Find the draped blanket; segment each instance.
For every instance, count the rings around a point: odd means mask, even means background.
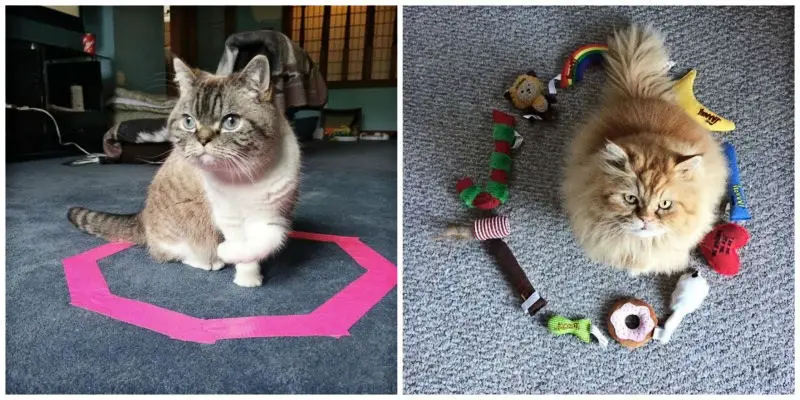
[[[218,66],[216,74],[221,75],[227,75],[240,70],[255,56],[259,54],[265,54],[269,61],[271,76],[271,82],[276,105],[282,112],[291,107],[323,107],[327,101],[327,86],[318,66],[311,59],[306,51],[288,37],[280,32],[268,30],[235,33],[227,38],[224,52]]]

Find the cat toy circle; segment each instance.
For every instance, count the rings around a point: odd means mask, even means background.
[[[635,299],[624,299],[615,303],[608,317],[608,324],[609,335],[623,346],[632,349],[642,346],[652,339],[654,330],[657,326],[658,322],[654,309],[647,303],[641,300]]]

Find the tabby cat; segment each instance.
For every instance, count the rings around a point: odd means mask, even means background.
[[[147,246],[151,255],[159,262],[176,261],[205,270],[219,270],[226,264],[235,264],[235,284],[252,288],[262,284],[259,262],[279,250],[286,240],[296,196],[300,170],[299,144],[288,121],[272,102],[269,89],[270,69],[266,56],[257,56],[240,72],[225,77],[191,69],[176,57],[173,61],[180,95],[167,123],[173,150],[155,176],[149,188],[144,208],[139,214],[118,215],[75,208],[69,210],[68,219],[83,231],[110,240],[130,241]]]
[[[610,40],[605,66],[607,79],[602,107],[578,133],[571,145],[563,188],[566,211],[577,239],[591,258],[634,273],[671,273],[687,268],[691,251],[711,228],[716,218],[715,212],[724,194],[728,170],[720,145],[706,129],[695,121],[675,103],[672,80],[667,74],[668,59],[662,37],[650,27],[634,25],[614,33]]]

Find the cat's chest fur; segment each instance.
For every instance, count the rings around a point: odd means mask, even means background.
[[[294,177],[270,176],[251,184],[243,185],[229,185],[206,181],[205,189],[214,218],[230,220],[243,219],[250,217],[266,217],[279,216],[281,204],[285,200],[288,189],[294,189]]]
[[[271,220],[282,217],[284,204],[288,199],[290,193],[294,191],[297,179],[296,174],[281,168],[252,183],[234,185],[221,183],[205,177],[205,190],[214,219],[220,229],[224,231],[226,227],[242,226],[249,220]]]

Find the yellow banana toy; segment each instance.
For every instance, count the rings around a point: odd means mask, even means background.
[[[731,121],[726,119],[711,111],[697,100],[695,96],[693,87],[697,72],[696,70],[690,70],[686,75],[676,82],[674,88],[677,95],[678,104],[698,122],[711,131],[724,132],[735,130],[735,124]]]

